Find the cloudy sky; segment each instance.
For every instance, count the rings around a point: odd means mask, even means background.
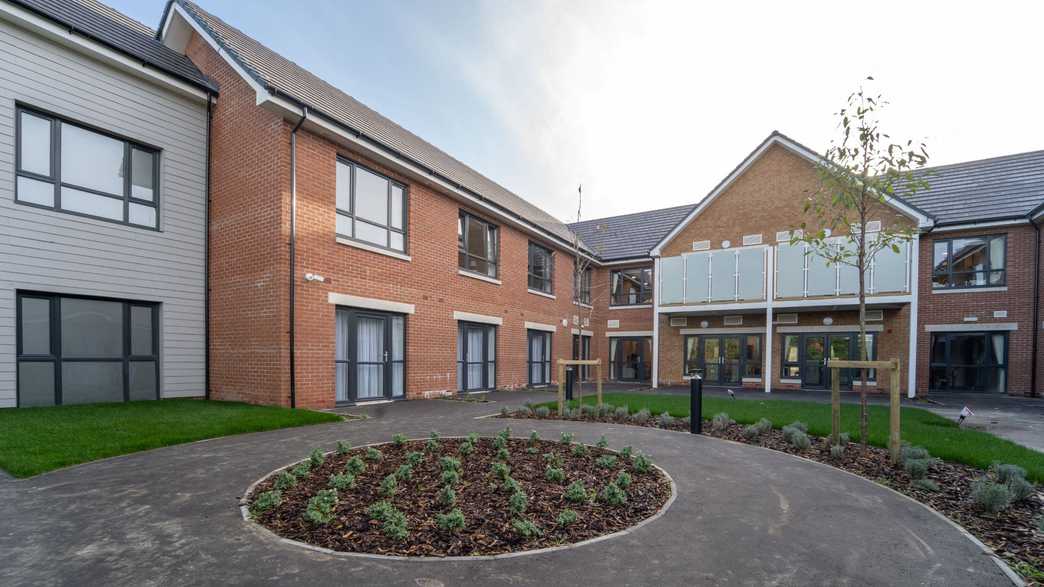
[[[774,128],[821,152],[837,132],[833,114],[867,74],[891,101],[884,123],[893,136],[927,141],[933,165],[1044,148],[1041,108],[1044,79],[1038,69],[1044,41],[1039,29],[1044,7],[1004,2],[818,2],[712,3],[653,1],[375,1],[371,2],[199,0],[200,5],[493,179],[566,221],[576,220],[576,185],[584,184],[586,219],[698,201]],[[104,0],[155,28],[164,0]]]

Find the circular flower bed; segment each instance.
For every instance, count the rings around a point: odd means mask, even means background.
[[[337,551],[405,556],[460,556],[491,555],[571,544],[626,529],[659,512],[672,493],[670,480],[644,456],[628,449],[609,451],[603,438],[596,447],[578,444],[567,433],[558,441],[541,440],[534,434],[528,439],[511,438],[509,429],[492,438],[479,437],[412,440],[397,435],[392,443],[353,449],[342,443],[334,453],[313,452],[310,458],[261,480],[245,499],[251,518],[280,536]]]

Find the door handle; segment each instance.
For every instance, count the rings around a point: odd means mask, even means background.
[[[388,351],[384,351],[383,354],[383,358],[382,362],[385,363],[389,362],[388,361]]]

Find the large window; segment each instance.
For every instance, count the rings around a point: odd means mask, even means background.
[[[16,111],[16,198],[19,203],[55,209],[70,213],[155,229],[158,225],[159,175],[159,150],[79,125],[50,115],[19,107]]]
[[[578,274],[574,269],[574,301],[587,305],[591,305],[592,301],[591,289],[592,283],[592,267],[584,267]]]
[[[940,391],[980,391],[1002,393],[1006,392],[1007,356],[1007,333],[960,333],[937,333],[932,335],[930,362],[930,389]]]
[[[336,231],[339,236],[394,251],[405,252],[406,244],[406,186],[352,162],[338,159],[336,169],[336,204],[337,210]]]
[[[17,297],[18,328],[17,337],[17,371],[18,403],[20,407],[157,399],[159,392],[158,345],[158,306],[154,304],[103,299],[60,296],[48,294],[19,293]]]
[[[530,289],[550,294],[553,292],[553,255],[551,250],[531,242],[529,243],[528,264],[528,287]]]
[[[465,212],[461,211],[458,218],[458,262],[461,269],[486,276],[496,278],[498,274],[498,235],[496,226]]]
[[[933,241],[933,289],[954,288],[967,288],[997,286],[1003,286],[1006,282],[1006,266],[1005,259],[1006,237],[1002,235],[937,240]]]
[[[636,305],[651,304],[653,289],[651,268],[631,268],[611,272],[611,305]]]
[[[458,388],[462,391],[488,390],[495,388],[496,374],[496,327],[492,325],[464,322],[460,322],[458,332],[457,368]]]

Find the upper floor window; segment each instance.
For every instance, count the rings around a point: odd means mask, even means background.
[[[550,294],[553,292],[553,255],[551,250],[537,244],[530,242],[528,256],[528,288]]]
[[[580,272],[573,274],[576,281],[574,285],[574,301],[587,305],[591,304],[592,267],[588,266],[583,268]]]
[[[458,262],[461,269],[494,278],[498,276],[498,260],[499,256],[497,227],[466,212],[460,210],[458,220]]]
[[[146,146],[52,116],[19,107],[16,111],[16,199],[20,203],[155,229],[158,225],[159,150]]]
[[[336,206],[337,210],[336,231],[339,236],[399,252],[405,252],[406,222],[406,189],[404,185],[352,162],[338,159],[336,170]]]
[[[1003,286],[1006,282],[1006,265],[1005,261],[1006,239],[1005,235],[994,235],[935,240],[933,244],[933,288],[968,288],[994,286]]]
[[[628,268],[611,272],[611,305],[630,305],[651,304],[653,287],[652,282],[652,268]]]

